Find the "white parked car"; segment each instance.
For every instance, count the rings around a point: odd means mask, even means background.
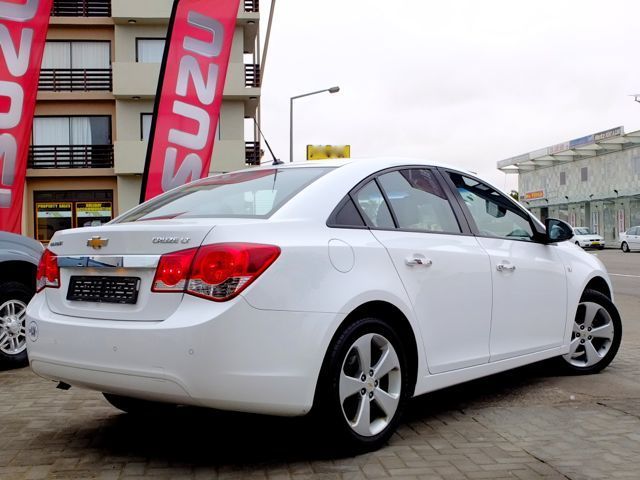
[[[636,226],[628,229],[627,231],[620,234],[620,245],[623,252],[629,252],[633,250],[640,250],[640,226]]]
[[[56,232],[39,266],[37,294],[27,308],[28,354],[34,371],[47,379],[103,392],[109,402],[127,412],[141,412],[161,402],[287,416],[315,413],[335,439],[358,449],[377,448],[391,436],[410,397],[552,357],[574,373],[595,373],[610,363],[618,350],[622,332],[620,316],[613,303],[611,283],[601,261],[564,242],[573,236],[569,224],[548,218],[547,229],[516,202],[470,173],[443,166],[393,159],[324,161],[265,167],[210,177],[173,190],[134,209],[103,226]]]
[[[601,250],[605,248],[605,239],[601,236],[592,232],[588,227],[573,227],[574,236],[572,240],[575,244],[581,247],[591,247],[601,249]]]

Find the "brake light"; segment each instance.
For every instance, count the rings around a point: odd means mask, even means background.
[[[160,258],[152,286],[152,291],[157,292],[184,292],[187,283],[192,262],[195,255],[198,250],[197,248],[185,250],[164,255]]]
[[[40,259],[37,271],[36,280],[36,291],[39,292],[45,288],[60,288],[60,273],[57,260],[57,256],[46,248]]]
[[[277,258],[281,254],[278,246],[247,243],[226,243],[203,246],[197,249],[186,250],[161,256],[152,287],[153,292],[178,292],[183,291],[189,294],[215,301],[226,301],[236,296],[264,272]]]

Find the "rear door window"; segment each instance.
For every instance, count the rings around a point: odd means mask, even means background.
[[[461,230],[451,206],[441,186],[431,171],[426,169],[406,169],[408,170],[395,171],[381,175],[378,180],[387,197],[400,229],[430,232],[461,233]]]

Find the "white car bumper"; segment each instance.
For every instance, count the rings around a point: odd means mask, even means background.
[[[241,297],[229,302],[218,303],[187,296],[174,314],[162,322],[110,321],[72,317],[53,313],[47,305],[44,295],[39,294],[30,302],[27,313],[27,329],[35,322],[37,329],[37,340],[28,339],[28,350],[31,366],[35,373],[45,378],[95,390],[140,398],[238,411],[283,415],[302,415],[310,410],[321,365],[338,314],[256,310]]]

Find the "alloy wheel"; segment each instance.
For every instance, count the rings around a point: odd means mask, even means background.
[[[27,306],[24,302],[14,299],[6,302],[0,305],[0,352],[10,355],[17,355],[23,352],[26,348],[26,340],[25,319]]]
[[[349,349],[341,367],[339,383],[339,396],[342,412],[352,430],[361,436],[370,437],[378,434],[384,430],[393,419],[397,411],[401,397],[402,378],[400,361],[396,351],[391,343],[384,336],[374,333],[368,333],[357,339]]]
[[[599,363],[608,353],[613,343],[615,332],[613,321],[608,311],[598,303],[590,302],[581,302],[578,307],[571,340],[569,353],[563,357],[567,362],[576,367],[590,367]]]

